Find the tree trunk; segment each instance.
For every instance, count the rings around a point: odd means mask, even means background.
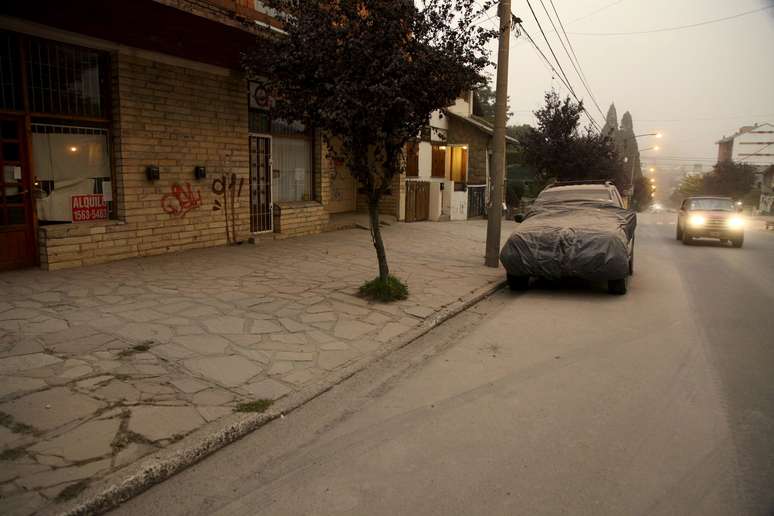
[[[380,231],[379,210],[379,199],[369,200],[368,205],[369,212],[370,230],[374,246],[376,251],[379,269],[379,276],[382,281],[386,281],[389,275],[389,270],[384,246]]]

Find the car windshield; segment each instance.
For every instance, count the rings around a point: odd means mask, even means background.
[[[688,202],[688,210],[720,211],[734,211],[735,206],[732,200],[726,199],[716,199],[707,198],[703,199],[693,199]]]
[[[572,188],[570,189],[549,189],[539,194],[538,201],[555,201],[578,200],[612,201],[610,190],[602,188],[597,189],[583,188]]]

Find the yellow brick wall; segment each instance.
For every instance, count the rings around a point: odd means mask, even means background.
[[[274,220],[275,238],[280,239],[321,233],[328,222],[329,215],[321,203],[313,201],[307,201],[305,202],[277,203],[274,208]]]
[[[121,53],[112,55],[112,100],[113,104],[112,155],[115,170],[117,221],[40,227],[40,255],[42,268],[54,269],[105,262],[136,256],[147,256],[193,248],[228,244],[226,208],[228,212],[229,241],[241,241],[249,239],[249,145],[247,129],[247,98],[244,78],[235,72],[226,75],[165,64]],[[233,173],[235,180],[233,204],[230,192],[224,197],[213,192],[214,180],[225,176],[228,185]],[[189,211],[181,210],[175,193],[175,184],[187,193],[189,186],[196,201]],[[151,182],[146,179],[145,170],[149,164],[160,168],[160,180]],[[194,166],[206,166],[207,178],[199,181],[194,178]],[[218,201],[221,209],[215,210]]]

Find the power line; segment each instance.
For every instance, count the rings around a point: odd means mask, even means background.
[[[533,9],[529,0],[527,0],[527,4],[548,47],[561,73],[564,78],[564,82],[570,92],[579,103],[583,111],[589,119],[598,132],[602,132],[599,125],[582,104],[582,102],[578,97],[571,85],[569,79],[563,69],[562,66],[549,42],[547,37]],[[543,55],[544,59],[547,59],[544,53]],[[534,44],[534,40],[530,39]]]
[[[601,7],[583,16],[574,19],[570,21],[570,24],[587,19],[597,14],[602,11],[619,4],[625,0],[617,0]],[[549,35],[552,32],[548,32]]]
[[[571,21],[572,23],[584,20],[595,15],[600,12],[623,2],[625,0],[617,0],[597,9],[586,15],[575,19]]]
[[[642,31],[620,32],[596,33],[575,32],[570,34],[582,36],[613,36],[636,35],[649,34],[682,30],[717,23],[745,16],[773,8],[774,8],[774,4],[760,8],[725,17],[687,25],[664,28]]]
[[[562,76],[557,71],[551,62],[547,57],[524,27],[523,24],[519,24],[521,29],[535,49],[543,59],[544,62],[564,86],[575,96],[572,89]],[[582,109],[594,127],[600,132],[600,129],[596,122],[584,108]]]
[[[549,0],[557,20],[570,48],[572,54],[572,58],[568,53],[570,60],[584,87],[590,96],[594,104],[604,119],[607,117],[599,105],[586,79],[586,78],[571,42],[568,37],[563,24],[555,6],[553,0]],[[542,0],[540,0],[547,14],[549,14]],[[561,35],[558,35],[560,42],[562,41]],[[562,45],[567,54],[567,48]],[[573,57],[577,66],[577,68],[573,62]],[[556,31],[556,29],[552,21],[552,25]],[[549,20],[551,20],[550,13],[549,16]]]
[[[774,113],[767,114],[743,115],[733,116],[711,117],[703,117],[679,119],[637,119],[641,122],[680,122],[703,121],[728,120],[735,120],[746,119],[761,118],[774,117]]]
[[[526,30],[522,24],[519,25],[521,29],[535,49],[543,59],[544,62],[552,73],[557,76],[560,81],[569,89],[569,87],[561,76],[544,53],[538,46],[534,40]]]

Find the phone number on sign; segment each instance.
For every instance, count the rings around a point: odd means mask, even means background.
[[[94,208],[86,210],[77,210],[73,211],[73,221],[76,222],[96,220],[107,219],[108,217],[108,213],[107,208]]]

